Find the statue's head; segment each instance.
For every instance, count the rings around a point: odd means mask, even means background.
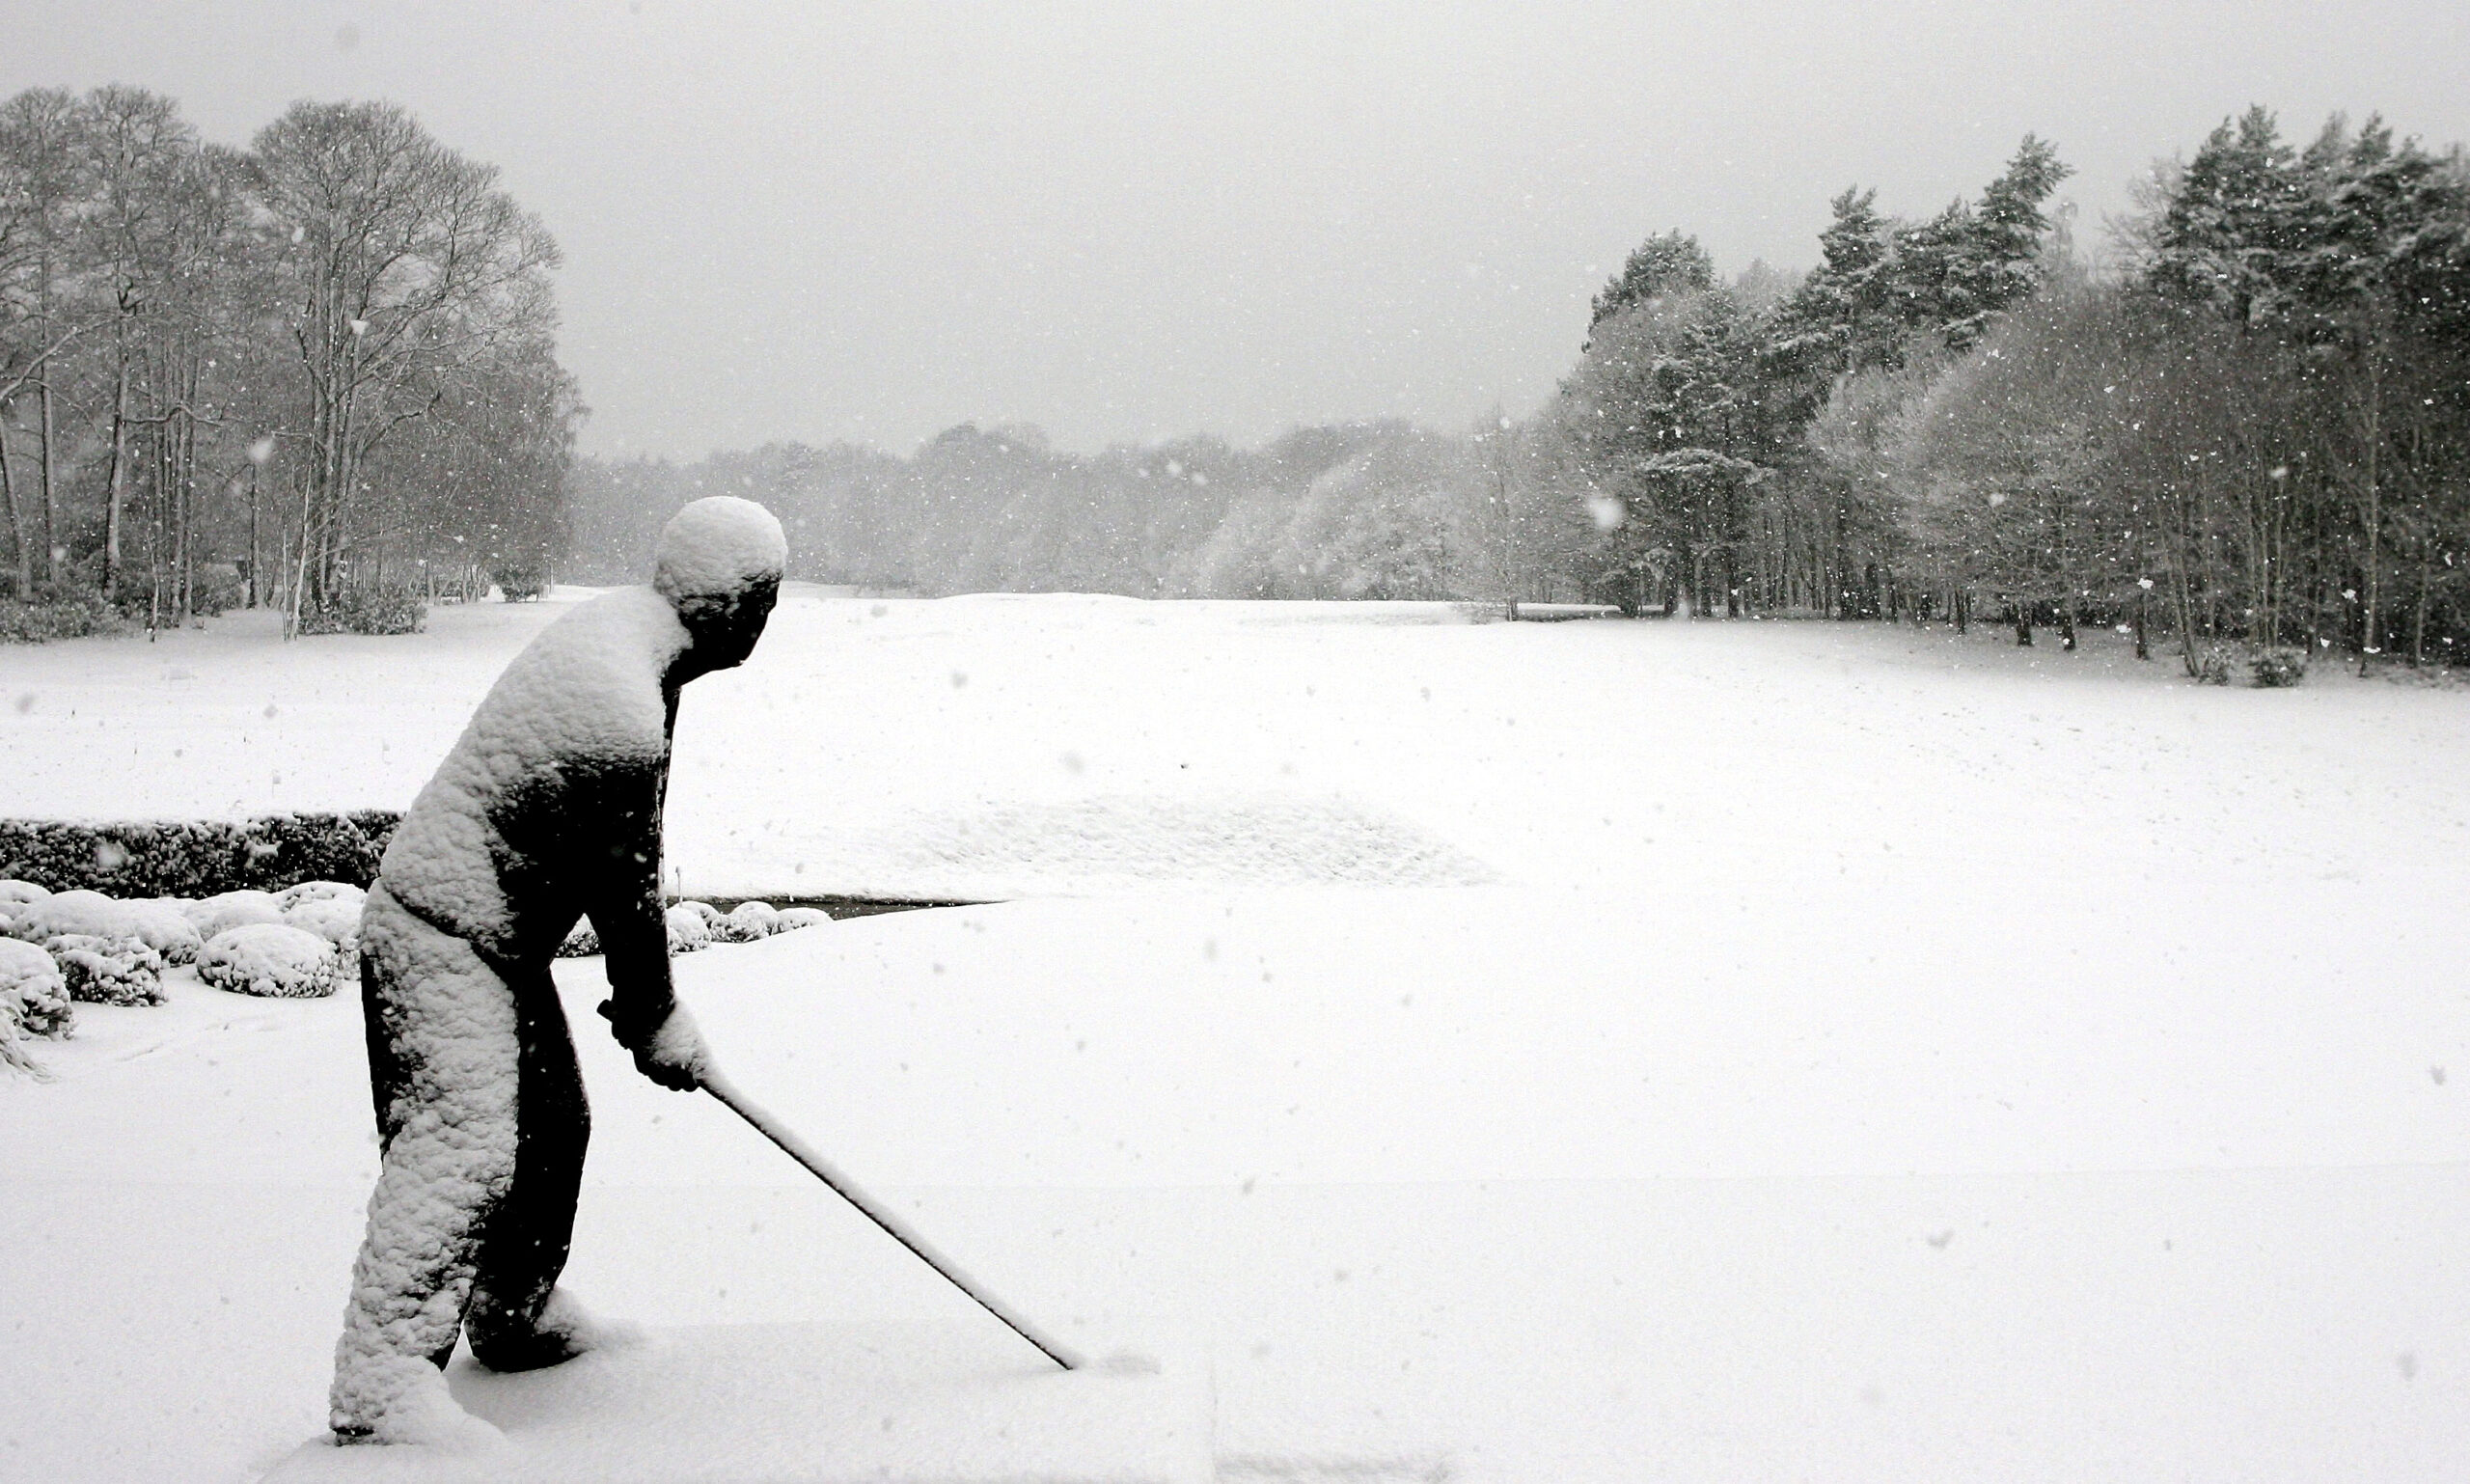
[[[785,539],[779,521],[759,504],[732,496],[713,496],[689,503],[667,523],[659,539],[653,588],[672,605],[693,642],[693,670],[700,672],[736,666],[749,656],[776,601],[785,563]]]

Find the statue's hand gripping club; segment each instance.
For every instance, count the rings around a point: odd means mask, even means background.
[[[621,1015],[615,999],[599,1005],[599,1013],[611,1020],[617,1040],[632,1052],[639,1071],[653,1082],[672,1090],[692,1091],[701,1086],[710,1064],[709,1052],[691,1014],[683,1006],[672,1003],[662,1020],[651,1024]]]

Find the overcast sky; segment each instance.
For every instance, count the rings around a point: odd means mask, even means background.
[[[2154,157],[2190,150],[2222,116],[2261,100],[2304,137],[2332,110],[2374,111],[2437,144],[2470,137],[2470,4],[2449,3],[1800,4],[1770,0],[1697,5],[984,4],[966,6],[530,0],[389,5],[323,0],[14,0],[0,15],[0,89],[124,81],[171,94],[209,138],[240,145],[293,98],[385,97],[409,106],[445,143],[492,165],[563,243],[563,353],[590,403],[587,450],[687,455],[778,439],[860,439],[900,452],[954,422],[1034,423],[1068,449],[1209,429],[1249,444],[1299,424],[1394,414],[1457,427],[1493,406],[1529,411],[1575,358],[1589,297],[1642,236],[1675,226],[1697,234],[1728,273],[1755,259],[1806,267],[1830,197],[1850,182],[1878,186],[1883,209],[1920,215],[1986,183],[2028,130],[2056,141],[2089,244]]]

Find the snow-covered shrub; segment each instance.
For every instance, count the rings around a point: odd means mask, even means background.
[[[343,955],[336,946],[320,936],[279,922],[254,922],[230,928],[208,939],[200,957],[199,976],[206,984],[234,993],[276,998],[317,998],[333,994],[343,975]]]
[[[47,1070],[26,1049],[24,1035],[12,1016],[4,1009],[0,1009],[0,1071],[27,1074],[39,1080],[47,1080]],[[6,1000],[5,994],[0,994],[0,1000]]]
[[[694,952],[709,947],[713,940],[711,918],[693,909],[703,906],[708,913],[708,905],[698,902],[681,902],[667,909],[665,916],[669,952],[674,953]]]
[[[272,893],[254,890],[241,890],[219,893],[200,901],[185,903],[183,908],[189,920],[203,938],[209,941],[232,928],[252,924],[281,923],[285,919],[282,906]]]
[[[807,927],[829,924],[833,920],[829,914],[818,908],[801,906],[780,909],[775,916],[775,933],[785,932]]]
[[[425,627],[425,604],[415,591],[407,587],[355,587],[325,607],[303,608],[299,618],[299,632],[304,635],[354,634],[367,635],[399,635],[420,632]]]
[[[136,938],[110,938],[83,935],[60,935],[46,940],[43,946],[59,966],[69,999],[81,1003],[120,1005],[151,1005],[164,1003],[161,981],[165,959]]]
[[[555,956],[567,958],[596,956],[602,952],[602,947],[590,918],[582,918],[577,921],[558,948]]]
[[[741,903],[721,919],[715,929],[715,940],[733,943],[751,942],[769,936],[778,930],[779,913],[767,903],[757,900],[749,900]]]
[[[36,945],[14,939],[0,939],[0,1019],[30,1035],[66,1039],[73,1031],[73,1013],[65,978],[50,953]]]
[[[29,602],[14,598],[0,599],[0,643],[39,643],[59,639],[124,632],[127,625],[117,610],[98,594],[78,591]]]
[[[316,934],[349,954],[357,952],[363,906],[362,898],[354,897],[312,897],[285,906],[281,920],[288,925]]]
[[[2306,673],[2309,656],[2305,648],[2274,646],[2259,650],[2250,660],[2250,672],[2255,685],[2264,688],[2284,688],[2298,685]]]
[[[194,963],[204,940],[186,915],[183,903],[177,899],[161,897],[123,903],[129,935],[175,966]]]
[[[126,905],[96,892],[82,889],[62,892],[27,904],[11,920],[10,932],[14,937],[37,944],[54,936],[69,934],[114,938],[134,936],[134,917]]]
[[[356,907],[365,901],[366,892],[362,887],[337,881],[314,880],[299,883],[273,893],[279,906],[287,911],[303,902],[316,900],[347,900]]]
[[[400,817],[395,811],[371,811],[345,814],[313,813],[262,816],[251,820],[147,821],[96,824],[0,819],[0,873],[56,892],[88,887],[130,898],[160,895],[195,899],[236,889],[273,890],[315,879],[364,883],[373,878],[380,857]]]
[[[489,575],[500,593],[502,601],[509,603],[537,600],[548,588],[550,575],[545,563],[509,562],[493,567]]]
[[[13,879],[0,879],[0,904],[15,903],[20,904],[40,900],[52,894],[52,891],[33,883]]]
[[[2228,685],[2239,657],[2235,646],[2224,644],[2209,644],[2195,649],[2192,665],[2192,677],[2202,684]]]

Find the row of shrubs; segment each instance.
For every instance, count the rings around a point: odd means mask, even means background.
[[[0,643],[36,643],[125,631],[129,624],[113,605],[95,592],[81,591],[31,598],[0,597]]]
[[[2195,677],[2200,683],[2227,686],[2242,670],[2254,686],[2261,688],[2285,688],[2298,685],[2304,678],[2311,656],[2305,648],[2289,646],[2253,647],[2230,644],[2211,644],[2201,648],[2195,654]]]
[[[168,967],[194,965],[203,983],[231,992],[272,998],[316,998],[331,995],[347,977],[356,948],[363,893],[355,885],[325,880],[301,883],[277,893],[243,889],[191,901],[168,896],[121,900],[83,888],[55,893],[29,881],[0,879],[0,1064],[40,1072],[20,1042],[27,1036],[64,1038],[73,1032],[75,1003],[144,1006],[163,1003],[162,977]]]
[[[818,908],[795,906],[779,910],[760,900],[746,900],[726,914],[708,901],[685,899],[667,907],[665,917],[668,948],[673,954],[694,952],[720,944],[744,943],[832,921],[829,914]],[[594,956],[603,950],[596,933],[588,919],[578,922],[557,951],[560,957]]]
[[[365,888],[374,877],[384,849],[401,816],[394,811],[369,811],[345,813],[313,812],[264,816],[243,821],[144,821],[96,824],[0,819],[0,877],[27,882],[50,892],[103,891],[119,896],[200,899],[236,891],[279,892],[298,882],[330,881]]]
[[[275,892],[241,888],[192,900],[171,894],[119,899],[82,887],[56,892],[29,880],[0,879],[0,1066],[41,1074],[22,1044],[26,1037],[65,1038],[73,1031],[75,1003],[144,1005],[163,1003],[162,976],[168,968],[193,965],[206,984],[235,993],[276,998],[324,998],[351,979],[365,893],[357,883],[311,880]],[[683,901],[666,911],[670,951],[692,952],[718,943],[746,942],[831,921],[819,908],[778,909],[750,899],[726,914],[706,901]],[[596,955],[601,948],[587,921],[579,923],[560,950],[561,956]]]

